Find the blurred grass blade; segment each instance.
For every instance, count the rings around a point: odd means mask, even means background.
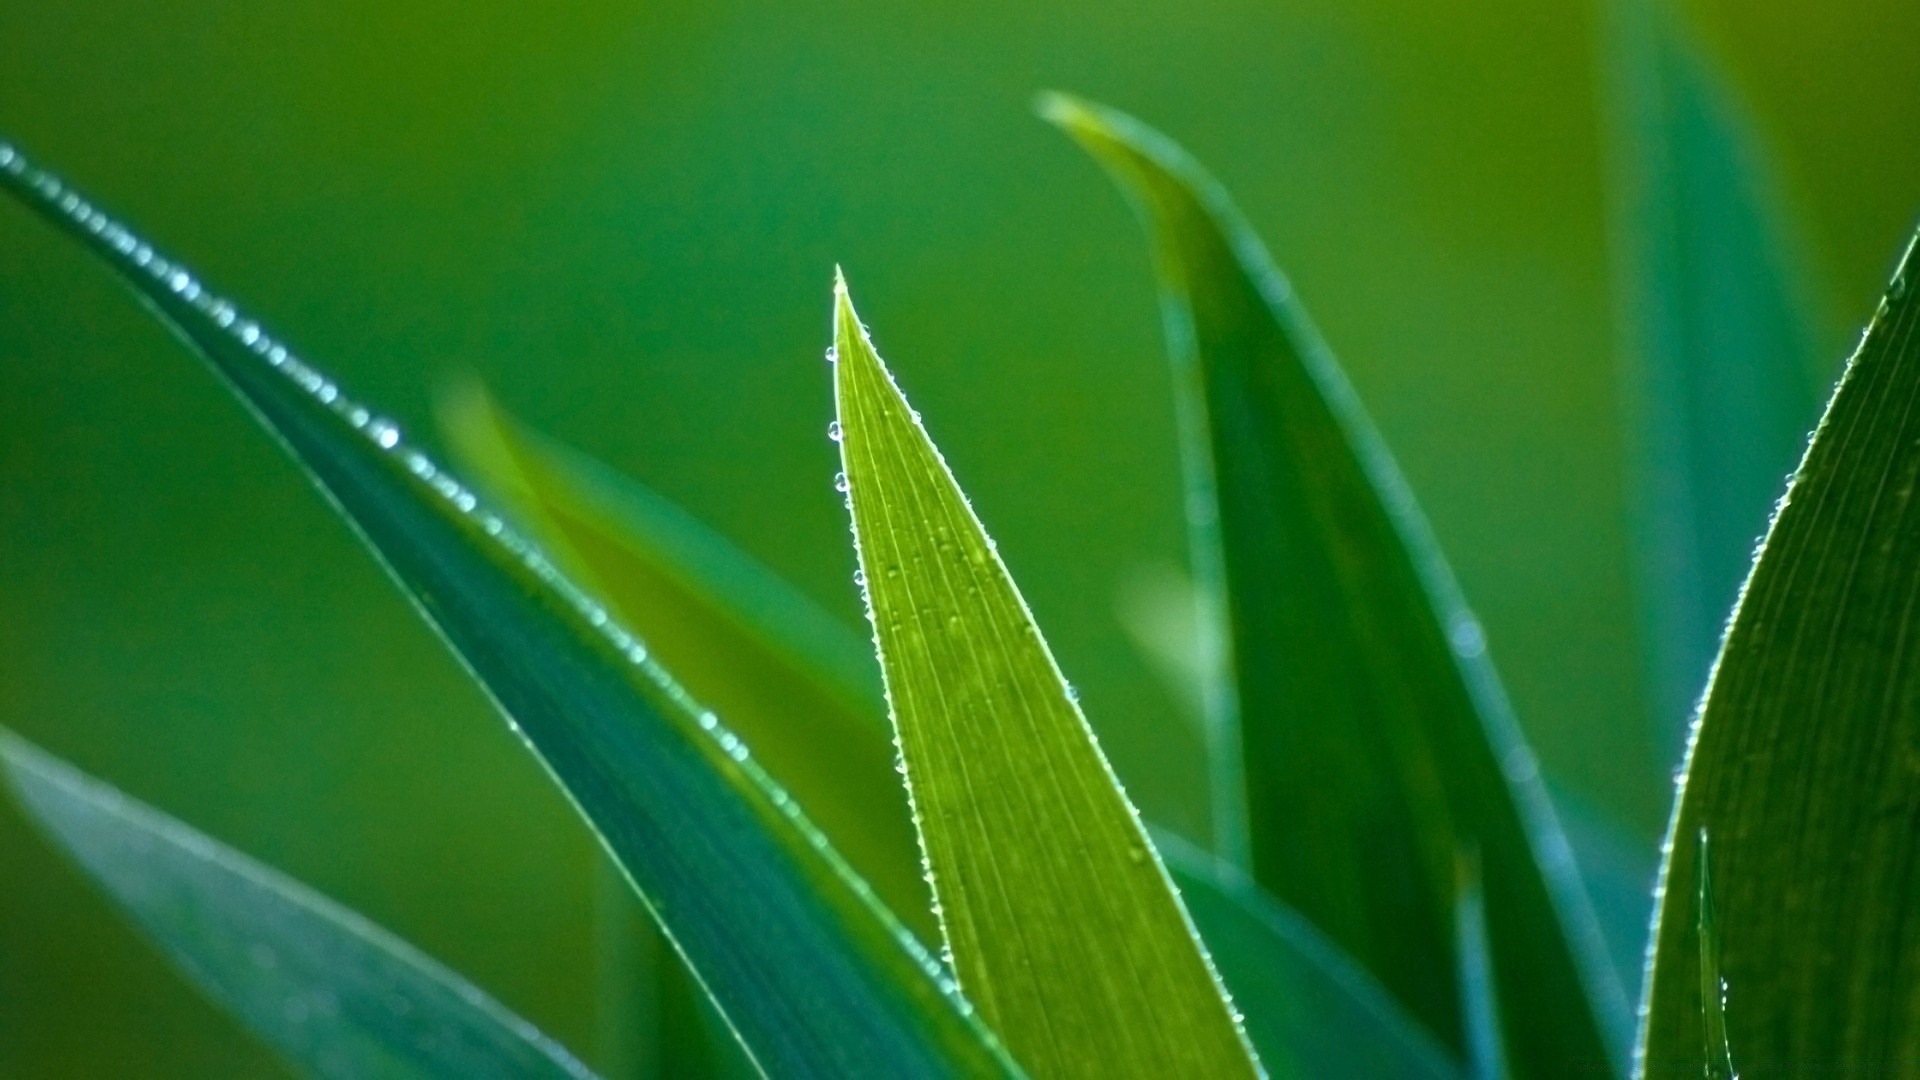
[[[1509,1076],[1497,990],[1496,976],[1489,951],[1483,887],[1478,856],[1470,852],[1459,859],[1459,898],[1455,906],[1461,1000],[1465,1019],[1465,1038],[1471,1075],[1477,1080],[1505,1080]]]
[[[1216,503],[1251,819],[1254,876],[1360,960],[1421,1021],[1462,1050],[1454,934],[1455,857],[1470,837],[1484,860],[1489,939],[1517,1077],[1556,1077],[1624,1057],[1628,1023],[1624,1003],[1537,774],[1484,653],[1484,643],[1401,479],[1334,360],[1224,192],[1172,143],[1122,114],[1055,95],[1042,109],[1105,166],[1139,209],[1154,236],[1182,413],[1204,421],[1188,425],[1187,455],[1205,462],[1211,486],[1188,496]]]
[[[390,1077],[442,1080],[592,1077],[569,1053],[458,976],[366,920],[275,871],[92,778],[8,732],[0,730],[0,767],[13,794],[39,825],[88,873],[200,988],[303,1071],[328,1078]]]
[[[1711,856],[1708,831],[1703,828],[1698,835],[1696,876],[1698,881],[1697,904],[1697,925],[1703,1017],[1704,1052],[1706,1059],[1706,1080],[1736,1080],[1726,1022],[1726,1002],[1727,986],[1720,964],[1720,941],[1711,881]]]
[[[1457,1078],[1445,1054],[1365,975],[1294,913],[1283,910],[1231,870],[1178,838],[1161,832],[1154,837],[1203,937],[1210,942],[1254,1042],[1273,1076],[1367,1080],[1403,1077]],[[645,504],[657,496],[519,428],[491,408],[482,429],[462,405],[448,409],[457,440],[477,464],[500,449],[499,435],[519,438],[517,454],[536,455],[543,468],[506,482],[539,486],[512,498],[518,506],[533,498],[567,507],[570,514],[594,521],[607,556],[600,573],[613,578],[628,573],[627,560],[640,562],[647,572],[688,579],[698,575],[670,546],[654,543],[629,501]],[[810,647],[815,654],[839,655],[842,669],[871,654],[871,648],[829,618],[817,625]],[[823,793],[818,815],[827,819],[833,799],[861,806],[860,785],[898,787],[897,772],[847,769],[843,782]],[[786,606],[806,603],[787,583],[735,551],[728,577],[755,581],[762,597],[774,589],[792,594]],[[837,739],[797,739],[786,752],[824,759],[866,760]],[[892,743],[876,701],[856,737],[887,747]],[[1168,584],[1166,601],[1178,607],[1192,598],[1177,578]],[[916,846],[887,856],[916,871],[921,859]],[[741,650],[767,648],[765,636],[735,640]],[[737,666],[745,670],[777,659],[740,655]],[[710,538],[697,551],[728,550],[719,538]],[[486,476],[501,477],[500,465],[476,464]],[[704,700],[708,687],[692,681],[688,689]],[[1188,627],[1168,648],[1184,651]],[[730,601],[713,591],[707,601],[723,607]],[[775,759],[768,767],[783,774],[789,763]],[[683,521],[682,534],[699,526]]]
[[[1104,757],[1004,565],[931,441],[875,353],[840,281],[835,282],[836,420],[865,591],[933,887],[956,976],[1012,1052],[1037,1076],[1216,1077],[1257,1074],[1255,1060],[1167,874]]]
[[[1271,1076],[1280,1080],[1460,1080],[1460,1073],[1441,1046],[1400,1009],[1375,982],[1299,916],[1277,905],[1235,869],[1171,834],[1155,832],[1154,841],[1239,1008],[1244,1011],[1246,1028]]]
[[[1915,861],[1916,760],[1920,760],[1920,681],[1915,680],[1915,612],[1920,609],[1920,532],[1913,517],[1920,462],[1920,264],[1910,242],[1888,292],[1846,370],[1776,517],[1734,615],[1696,730],[1668,844],[1650,974],[1642,1052],[1648,1072],[1701,1072],[1705,1039],[1695,890],[1697,850],[1682,839],[1711,831],[1716,923],[1729,931],[1720,944],[1720,977],[1739,994],[1725,1021],[1731,1043],[1749,1062],[1870,1063],[1892,1076],[1920,1077],[1920,938],[1912,933],[1913,897],[1920,892],[1920,862]]]
[[[1671,0],[1606,0],[1610,26],[1604,63],[1609,83],[1613,169],[1611,225],[1630,424],[1645,643],[1652,701],[1663,745],[1677,754],[1758,538],[1816,417],[1825,378],[1822,325],[1796,257],[1798,251],[1767,157],[1741,104],[1710,64]]]
[[[898,915],[929,942],[937,935],[910,814],[880,702],[872,649],[784,581],[658,494],[515,423],[477,387],[469,386],[446,399],[442,414],[451,440],[485,487],[498,491],[552,553],[645,641],[656,658],[753,748],[756,756]]]
[[[749,757],[745,745],[685,693],[633,637],[446,472],[225,301],[11,149],[0,143],[0,185],[118,270],[145,302],[194,347],[315,479],[478,678],[597,830],[764,1070],[784,1076],[1004,1074],[1013,1068],[935,963],[883,908],[785,794]]]

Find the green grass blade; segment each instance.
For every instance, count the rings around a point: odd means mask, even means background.
[[[1254,876],[1354,955],[1425,1024],[1457,1046],[1461,1029],[1454,942],[1455,857],[1471,845],[1484,859],[1489,936],[1517,1077],[1550,1077],[1625,1057],[1627,1010],[1531,757],[1508,711],[1474,622],[1394,466],[1325,345],[1224,193],[1178,147],[1123,114],[1055,96],[1042,109],[1107,168],[1140,210],[1155,239],[1182,413],[1203,418],[1188,427],[1188,456],[1205,460],[1209,485],[1189,496],[1216,501],[1248,784]]]
[[[764,1070],[783,1076],[1006,1074],[1015,1070],[935,962],[885,910],[781,789],[750,758],[745,744],[687,695],[632,636],[449,474],[221,298],[52,177],[0,143],[0,186],[107,262],[164,321],[193,346],[311,475],[477,677],[596,829]]]
[[[1721,975],[1738,995],[1725,1020],[1731,1042],[1748,1062],[1851,1064],[1891,1077],[1920,1077],[1920,938],[1912,934],[1913,897],[1920,892],[1920,863],[1913,859],[1920,749],[1920,681],[1915,681],[1916,612],[1920,610],[1920,531],[1913,516],[1920,466],[1920,261],[1910,243],[1884,300],[1847,367],[1743,589],[1696,728],[1667,849],[1644,1019],[1642,1055],[1648,1075],[1701,1074],[1705,1041],[1695,880],[1698,851],[1683,839],[1711,832]]]
[[[288,878],[90,777],[12,734],[0,730],[0,773],[23,809],[88,873],[200,988],[290,1061],[312,1075],[333,1078],[418,1078],[422,1080],[588,1078],[593,1075],[567,1052],[465,980],[364,919]]]
[[[1509,1076],[1503,1024],[1500,1017],[1497,981],[1489,949],[1484,890],[1479,859],[1470,853],[1459,860],[1459,896],[1455,909],[1460,991],[1465,1021],[1465,1037],[1471,1076],[1478,1080],[1505,1080]]]
[[[1416,1077],[1439,1080],[1458,1077],[1443,1051],[1366,976],[1298,916],[1280,907],[1239,874],[1169,834],[1154,837],[1204,939],[1210,943],[1251,1037],[1273,1076],[1357,1080]],[[599,573],[618,579],[637,561],[639,572],[692,580],[701,576],[699,567],[729,545],[675,514],[678,535],[705,535],[700,545],[683,548],[658,542],[646,523],[659,496],[509,423],[491,408],[483,429],[462,409],[451,410],[457,440],[477,464],[502,449],[498,434],[518,435],[516,454],[531,457],[543,467],[521,473],[517,466],[477,465],[498,483],[538,486],[511,498],[518,506],[533,501],[567,507],[570,514],[591,522],[606,556]],[[795,740],[785,752],[819,758],[812,768],[870,756],[846,753],[852,739],[892,745],[877,699],[867,706],[871,718],[841,737]],[[770,571],[734,551],[724,559],[724,579],[753,581],[762,606],[790,610],[807,602]],[[823,820],[832,817],[831,801],[863,806],[862,785],[899,788],[898,774],[891,767],[843,771],[841,782],[806,804]],[[808,641],[811,653],[840,657],[832,667],[845,670],[872,656],[871,647],[831,619],[821,618]],[[886,856],[918,875],[921,854],[910,844]],[[1192,599],[1178,580],[1168,584],[1169,604],[1182,607]],[[770,636],[754,636],[733,642],[740,650],[767,649]],[[737,664],[743,671],[781,658],[741,655]],[[705,602],[724,608],[732,602],[722,589],[705,592]],[[785,775],[789,762],[761,754],[775,774]],[[1167,646],[1184,652],[1189,627]],[[709,688],[689,679],[689,689],[704,700]],[[732,611],[727,620],[746,621],[749,613]]]
[[[1233,867],[1171,834],[1155,832],[1154,841],[1235,1000],[1266,1069],[1277,1080],[1460,1080],[1461,1073],[1439,1043],[1424,1031],[1368,976],[1300,916],[1281,907]]]
[[[1640,580],[1651,698],[1668,745],[1677,752],[1724,631],[1726,614],[1750,566],[1756,542],[1818,412],[1825,371],[1818,312],[1796,264],[1792,231],[1768,161],[1745,111],[1684,26],[1672,0],[1608,0],[1607,54],[1613,151],[1612,230],[1636,492]]]
[[[938,934],[919,860],[916,838],[880,698],[872,649],[776,575],[662,497],[638,483],[519,426],[475,387],[449,397],[442,416],[459,454],[473,465],[481,485],[500,493],[549,550],[615,611],[683,685],[722,717],[897,914],[928,942]]]
[[[931,441],[874,351],[843,287],[836,281],[835,324],[837,426],[869,611],[943,929],[959,982],[1014,1053],[1035,1076],[1255,1076],[1258,1066],[1165,869],[1107,763],[1003,563]]]
[[[1721,945],[1712,886],[1709,834],[1703,827],[1698,836],[1696,875],[1698,884],[1696,919],[1700,972],[1700,988],[1703,1011],[1703,1052],[1706,1059],[1705,1080],[1736,1080],[1726,1022],[1726,997],[1728,990],[1720,962]]]

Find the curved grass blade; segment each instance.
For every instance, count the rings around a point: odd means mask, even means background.
[[[1256,1076],[1258,1065],[1165,870],[1101,752],[1011,578],[944,462],[874,351],[840,280],[835,281],[836,420],[865,592],[935,897],[956,976],[1005,1043],[1035,1076]]]
[[[316,481],[474,674],[596,829],[763,1070],[786,1076],[1006,1074],[1016,1071],[933,959],[897,923],[787,796],[749,757],[745,745],[683,691],[635,638],[389,423],[355,402],[229,304],[51,176],[0,142],[0,186],[108,263],[162,319],[195,348]]]
[[[1440,1044],[1424,1031],[1368,976],[1300,916],[1279,906],[1234,868],[1177,837],[1156,830],[1153,839],[1244,1018],[1245,1027],[1270,1075],[1278,1080],[1460,1080],[1461,1073]]]
[[[1613,150],[1611,228],[1634,457],[1640,577],[1651,693],[1664,745],[1678,752],[1725,627],[1726,614],[1752,563],[1754,547],[1821,405],[1823,321],[1801,276],[1783,199],[1750,118],[1684,26],[1671,0],[1608,0],[1607,56]]]
[[[1236,998],[1249,1033],[1272,1076],[1356,1080],[1385,1080],[1402,1077],[1458,1080],[1444,1052],[1366,976],[1298,916],[1281,908],[1233,870],[1171,834],[1157,833],[1153,839]],[[604,532],[602,573],[615,578],[627,572],[629,559],[640,562],[642,571],[692,579],[700,573],[669,545],[656,543],[627,500],[637,485],[589,466],[570,467],[584,460],[532,435],[523,435],[519,453],[540,456],[548,470],[504,477],[500,464],[479,466],[484,474],[542,488],[513,498],[517,505],[531,498],[566,505]],[[787,752],[833,760],[844,759],[845,740],[864,739],[880,746],[891,745],[886,720],[874,702],[868,720],[836,738],[798,739]],[[818,623],[808,646],[814,654],[838,657],[833,666],[847,670],[872,655],[870,646],[830,619]],[[890,768],[848,770],[842,782],[806,804],[827,819],[833,799],[861,806],[860,785],[898,787],[898,774]],[[752,581],[764,604],[771,591],[791,594],[777,606],[803,605],[806,601],[770,571],[734,551],[729,577]],[[744,655],[745,650],[768,648],[766,636],[736,639],[737,667],[745,670],[781,659]],[[916,871],[921,859],[917,846],[908,846],[884,856]],[[470,428],[455,437],[464,447],[490,435]],[[500,449],[480,442],[468,454],[477,460]],[[709,602],[724,609],[731,601],[718,590],[705,594]],[[716,538],[693,550],[709,553],[729,550]],[[690,679],[689,690],[704,700],[709,688]],[[679,527],[690,536],[705,528],[684,520]],[[788,762],[773,759],[768,767],[780,773]],[[735,610],[726,617],[743,621],[750,616]]]
[[[630,627],[674,676],[727,722],[889,906],[926,941],[937,935],[908,805],[879,697],[872,651],[795,589],[664,498],[636,482],[519,426],[473,386],[448,399],[443,415],[455,445],[479,475],[531,524],[541,541]]]
[[[96,881],[196,985],[296,1066],[320,1077],[437,1080],[567,1078],[589,1080],[593,1074],[567,1052],[471,984],[363,918],[275,871],[90,777],[12,734],[0,729],[0,772],[23,809]]]
[[[1915,679],[1916,617],[1920,612],[1920,531],[1913,516],[1920,469],[1920,260],[1909,243],[1893,282],[1844,374],[1782,503],[1739,601],[1697,725],[1667,846],[1640,1053],[1646,1074],[1702,1073],[1705,1037],[1697,894],[1684,884],[1697,879],[1697,849],[1680,839],[1711,831],[1716,922],[1729,930],[1719,947],[1720,977],[1739,994],[1725,1021],[1730,1042],[1747,1062],[1848,1066],[1890,1077],[1920,1077],[1920,939],[1912,931],[1912,898],[1920,892],[1920,864],[1913,857],[1920,805],[1920,680]]]
[[[1517,1077],[1557,1077],[1625,1056],[1626,1008],[1533,762],[1500,692],[1483,641],[1399,475],[1326,347],[1224,192],[1172,143],[1122,114],[1056,96],[1041,108],[1107,168],[1138,208],[1154,236],[1182,414],[1198,418],[1186,430],[1189,475],[1207,478],[1189,497],[1217,505],[1217,542],[1228,588],[1225,600],[1246,767],[1255,878],[1357,957],[1423,1023],[1458,1046],[1461,1019],[1454,940],[1455,858],[1470,837],[1484,860],[1489,937]]]

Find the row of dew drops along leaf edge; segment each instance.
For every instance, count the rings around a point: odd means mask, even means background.
[[[798,804],[751,757],[746,743],[722,726],[715,712],[703,707],[652,657],[643,642],[617,622],[603,604],[572,582],[545,554],[424,453],[407,444],[397,424],[342,395],[336,385],[266,333],[256,321],[244,317],[232,303],[206,289],[185,267],[170,261],[46,171],[30,165],[13,145],[0,141],[0,169],[32,187],[52,205],[207,317],[374,443],[383,453],[397,455],[407,469],[556,593],[605,638],[615,651],[696,718],[699,726],[799,830],[809,845],[839,863],[845,862],[822,832],[807,819]],[[888,913],[888,930],[951,1002],[968,1016],[974,1012],[946,966]],[[846,880],[873,910],[888,910],[864,879],[849,870]],[[502,714],[512,732],[531,745],[515,720]]]

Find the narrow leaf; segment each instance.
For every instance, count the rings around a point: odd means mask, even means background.
[[[516,1078],[589,1078],[592,1074],[566,1051],[457,975],[358,915],[230,848],[90,777],[6,731],[0,729],[0,770],[16,798],[48,835],[94,879],[200,988],[298,1067],[315,1076],[335,1078]]]
[[[1647,1074],[1701,1075],[1704,1034],[1696,890],[1698,850],[1683,839],[1711,832],[1716,922],[1729,930],[1720,944],[1720,977],[1738,996],[1724,1017],[1730,1042],[1749,1063],[1851,1067],[1887,1077],[1920,1077],[1920,937],[1912,932],[1913,897],[1920,894],[1920,862],[1913,859],[1915,828],[1920,825],[1920,679],[1915,679],[1916,613],[1920,613],[1920,531],[1913,516],[1920,479],[1920,290],[1911,286],[1920,263],[1912,243],[1813,436],[1738,604],[1696,727],[1667,848],[1645,1014],[1642,1059]]]
[[[748,756],[746,745],[685,693],[637,640],[462,485],[404,439],[391,423],[362,406],[196,279],[10,148],[0,143],[0,185],[115,268],[158,315],[200,353],[323,489],[466,664],[588,818],[763,1069],[784,1076],[1004,1074],[1014,1069],[938,967],[875,899],[788,797]]]
[[[879,696],[872,650],[796,590],[673,504],[642,485],[517,425],[475,387],[450,398],[443,412],[453,442],[486,487],[498,492],[536,532],[541,542],[603,600],[698,699],[718,712],[895,912],[927,941],[937,934],[904,789]]]
[[[1476,1080],[1506,1080],[1509,1074],[1496,982],[1489,950],[1483,887],[1479,859],[1470,853],[1459,860],[1459,897],[1455,909],[1459,964],[1459,978],[1470,1073]]]
[[[1797,249],[1769,159],[1745,110],[1693,38],[1671,0],[1608,0],[1607,71],[1613,166],[1611,221],[1634,470],[1642,600],[1651,692],[1662,735],[1677,753],[1759,535],[1816,418],[1825,374],[1816,306],[1796,264]]]
[[[1698,881],[1697,906],[1697,929],[1703,1014],[1704,1053],[1706,1058],[1706,1080],[1736,1080],[1726,1022],[1726,1003],[1727,985],[1721,970],[1720,955],[1720,939],[1712,888],[1709,834],[1704,828],[1699,832],[1696,874]]]
[[[1204,940],[1208,941],[1265,1065],[1273,1076],[1361,1080],[1407,1077],[1454,1078],[1458,1075],[1442,1050],[1378,986],[1297,915],[1280,907],[1234,870],[1168,833],[1153,836]],[[602,575],[617,577],[628,573],[631,560],[646,572],[698,578],[702,559],[727,548],[718,538],[684,549],[654,540],[645,506],[659,497],[536,436],[522,433],[519,452],[539,455],[543,468],[506,481],[539,486],[514,500],[563,505],[604,532]],[[813,768],[838,760],[864,760],[841,740],[892,744],[876,700],[870,721],[832,737],[797,739],[783,749],[785,753],[821,759]],[[754,581],[761,605],[789,609],[805,602],[788,584],[735,551],[727,578]],[[808,645],[813,654],[839,657],[829,667],[850,669],[872,649],[834,621],[818,622]],[[822,793],[817,812],[826,819],[833,799],[862,805],[861,785],[899,788],[899,776],[889,767],[884,770],[847,769],[842,782]],[[1191,602],[1191,594],[1176,580],[1168,584],[1168,603],[1177,607]],[[913,846],[887,857],[917,871],[920,852]],[[1183,653],[1192,634],[1190,626],[1168,635],[1167,647]],[[734,666],[745,671],[779,659],[742,653]],[[732,642],[740,651],[769,648],[770,637],[756,636]],[[722,609],[732,601],[719,589],[705,598]],[[783,775],[789,762],[773,758],[768,767]],[[691,681],[688,689],[704,699],[708,687]],[[458,438],[464,447],[478,433],[464,428]],[[733,609],[726,618],[746,621],[750,614]],[[488,476],[502,476],[497,465],[482,468]],[[683,520],[683,535],[701,527]],[[773,591],[791,594],[783,601],[767,596]]]
[[[836,282],[835,328],[837,424],[870,615],[946,942],[960,983],[1013,1052],[1035,1076],[1255,1076],[1259,1068],[1164,868],[1119,786],[1004,565],[933,444],[885,369],[856,317],[843,282]]]
[[[1458,1047],[1461,1018],[1454,939],[1455,859],[1471,837],[1483,858],[1490,944],[1517,1077],[1560,1077],[1625,1056],[1626,1009],[1539,778],[1485,654],[1484,642],[1401,478],[1328,350],[1226,195],[1179,148],[1125,115],[1055,96],[1042,109],[1105,166],[1136,205],[1154,236],[1182,416],[1198,418],[1185,429],[1192,502],[1217,509],[1217,527],[1196,535],[1197,547],[1218,544],[1247,777],[1254,877],[1352,953],[1430,1028]]]

